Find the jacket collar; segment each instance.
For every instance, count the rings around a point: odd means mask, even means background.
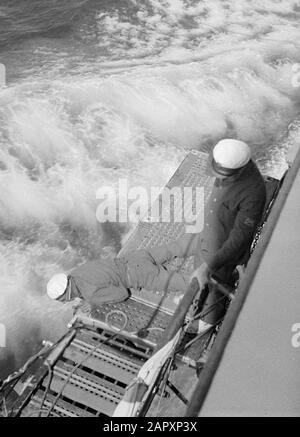
[[[253,161],[251,159],[246,165],[241,171],[241,172],[236,175],[231,176],[224,179],[220,179],[216,178],[215,185],[218,187],[225,187],[230,185],[236,182],[244,179],[252,172],[254,165]]]

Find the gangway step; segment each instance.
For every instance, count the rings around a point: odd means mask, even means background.
[[[85,330],[77,334],[76,338],[94,347],[100,346],[99,349],[104,350],[111,351],[117,353],[121,357],[123,357],[140,366],[150,357],[153,351],[153,347],[146,344],[141,340],[137,338],[128,339],[122,335],[115,337],[110,332],[109,334],[104,331],[100,332],[96,332],[89,330]]]
[[[84,405],[81,405],[75,401],[74,402],[66,401],[60,398],[56,403],[53,409],[49,415],[51,417],[93,417],[97,415],[97,411],[89,408]],[[22,413],[21,417],[26,417],[32,415],[36,416],[40,414],[41,418],[47,416],[55,399],[54,395],[48,393],[47,398],[43,401],[44,394],[44,390],[39,390],[34,396],[31,400],[27,408]]]
[[[64,357],[70,361],[74,362],[74,365],[83,362],[84,367],[88,367],[91,371],[97,372],[119,381],[127,386],[131,382],[133,377],[138,373],[140,366],[132,362],[121,357],[115,353],[109,352],[103,349],[98,350],[94,347],[80,340],[75,340],[69,348],[64,352]]]

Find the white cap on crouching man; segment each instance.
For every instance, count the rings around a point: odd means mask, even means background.
[[[68,283],[68,279],[67,275],[63,273],[58,273],[60,274],[55,274],[49,281],[47,284],[47,294],[49,298],[53,299],[57,299],[62,296],[65,292],[67,288]]]
[[[231,176],[237,173],[250,161],[251,157],[251,151],[248,145],[241,141],[233,139],[225,139],[220,141],[219,141],[213,149],[211,165],[212,169],[214,172],[223,176]]]

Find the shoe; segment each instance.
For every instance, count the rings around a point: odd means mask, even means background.
[[[200,319],[196,319],[198,320],[193,320],[191,323],[186,326],[185,332],[191,334],[203,334],[211,328],[213,327],[213,325],[204,321]]]

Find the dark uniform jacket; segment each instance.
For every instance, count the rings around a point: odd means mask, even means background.
[[[264,181],[254,162],[250,161],[240,175],[222,180],[216,178],[212,192],[205,210],[204,228],[200,234],[185,234],[177,240],[167,245],[151,249],[151,254],[157,262],[161,263],[176,256],[188,256],[195,255],[195,267],[198,267],[201,263],[206,262],[213,273],[224,267],[243,264],[248,260],[251,243],[257,226],[261,220],[266,199],[266,190]]]

